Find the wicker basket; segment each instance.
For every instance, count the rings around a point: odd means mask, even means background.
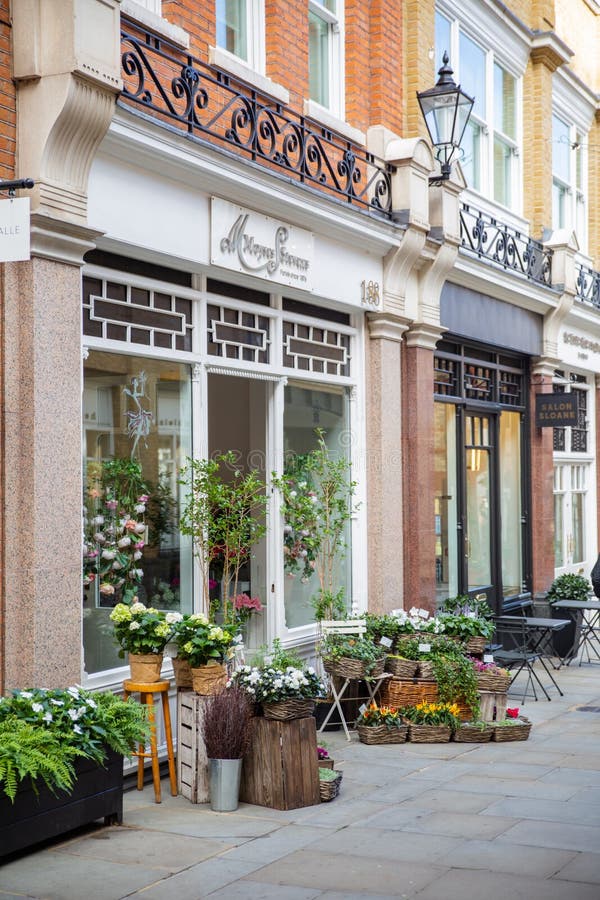
[[[318,764],[320,768],[334,769],[334,760],[330,758],[326,759],[322,759],[318,760]]]
[[[338,796],[342,779],[342,772],[338,771],[337,776],[333,781],[327,781],[319,780],[319,789],[321,802],[328,802],[334,799]]]
[[[363,679],[376,678],[384,673],[385,657],[383,656],[372,664],[362,660],[345,657],[336,660],[327,658],[323,659],[323,665],[326,672],[332,675],[346,678]]]
[[[298,699],[293,698],[280,701],[267,703],[262,703],[264,717],[268,719],[285,720],[304,718],[312,715],[314,708],[314,701],[311,699]]]
[[[356,729],[358,733],[360,742],[367,744],[391,744],[404,743],[407,738],[408,726],[404,725],[397,727],[389,728],[385,725],[371,726],[359,724]]]
[[[427,660],[421,660],[418,664],[418,670],[419,678],[430,681],[435,681],[435,677],[433,663]]]
[[[531,729],[531,723],[526,717],[520,716],[517,721],[522,724],[499,726],[496,725],[493,729],[493,735],[492,740],[497,742],[520,741],[527,740]]]
[[[405,659],[400,656],[387,655],[385,663],[385,671],[402,678],[412,678],[416,676],[418,665],[418,661]]]
[[[489,742],[492,737],[494,729],[491,724],[483,728],[466,723],[453,732],[452,740],[456,742],[472,742],[476,743]]]
[[[172,661],[176,687],[182,689],[190,690],[193,686],[191,668],[188,660],[186,660],[175,657]]]
[[[482,655],[484,652],[487,641],[486,637],[478,636],[474,636],[467,639],[464,646],[466,651],[471,654]]]
[[[420,679],[406,680],[393,677],[383,684],[381,690],[381,705],[391,706],[395,708],[416,705],[424,701],[433,702],[439,702],[438,686],[436,682]],[[472,709],[458,702],[459,718],[463,721],[471,720],[474,715]]]
[[[479,691],[488,691],[496,693],[503,693],[507,692],[510,682],[510,675],[489,674],[485,672],[477,673],[477,686]]]
[[[408,739],[410,742],[423,743],[436,743],[449,742],[451,737],[452,729],[448,726],[420,725],[415,725],[411,723],[409,727]]]

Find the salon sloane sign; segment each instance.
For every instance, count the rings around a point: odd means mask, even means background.
[[[220,199],[213,196],[211,200],[211,264],[305,290],[312,290],[312,272],[314,259],[313,238],[312,233],[278,221]]]
[[[560,427],[577,425],[578,418],[577,395],[569,393],[547,393],[535,395],[535,427]]]

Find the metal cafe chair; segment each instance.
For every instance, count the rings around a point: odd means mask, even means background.
[[[534,699],[538,700],[537,686],[549,702],[551,698],[534,667],[535,662],[539,660],[544,670],[560,694],[560,689],[546,665],[543,658],[543,653],[539,650],[532,650],[531,635],[528,627],[526,618],[521,616],[500,616],[495,619],[498,638],[502,644],[502,648],[494,653],[495,662],[507,669],[511,672],[511,686],[521,672],[526,671],[527,678],[521,702],[524,704],[530,686],[532,691]]]

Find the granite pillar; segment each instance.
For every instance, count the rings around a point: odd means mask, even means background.
[[[536,428],[534,416],[532,414],[530,426],[531,482],[531,512],[532,568],[532,591],[534,595],[547,591],[554,578],[554,509],[553,486],[553,428]],[[536,366],[533,371],[530,388],[530,409],[535,411],[535,394],[540,393],[552,393],[552,369],[548,366]]]
[[[44,258],[32,258],[29,262],[5,263],[2,314],[4,373],[2,404],[4,423],[2,455],[5,489],[2,517],[4,560],[2,592],[5,598],[5,622],[3,670],[4,689],[29,686],[62,687],[81,681],[81,554],[82,536],[81,489],[81,356],[80,267]]]

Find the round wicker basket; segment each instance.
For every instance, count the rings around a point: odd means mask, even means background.
[[[498,742],[518,741],[527,740],[532,727],[530,721],[525,717],[519,716],[514,725],[506,725],[502,726],[496,725],[493,730],[493,735],[492,740]]]
[[[334,780],[328,781],[319,780],[319,790],[321,802],[328,802],[334,799],[338,796],[342,779],[342,772],[338,771],[337,776]]]
[[[314,708],[314,701],[311,699],[298,699],[292,698],[290,699],[262,704],[264,717],[268,719],[285,720],[304,718],[311,716]]]
[[[385,663],[385,670],[395,676],[403,678],[413,678],[416,674],[418,666],[418,661],[405,659],[400,656],[387,655]]]
[[[389,728],[385,725],[371,726],[360,724],[356,727],[360,742],[371,745],[376,744],[392,744],[403,743],[407,740],[408,726],[404,725],[397,727]]]
[[[471,742],[478,743],[490,741],[494,732],[494,728],[491,724],[483,728],[473,725],[463,724],[453,732],[452,740],[456,742]]]
[[[345,657],[336,660],[323,658],[323,665],[326,672],[330,674],[346,678],[362,679],[375,678],[380,676],[384,673],[385,657],[384,656],[372,663],[362,660]]]
[[[434,743],[449,742],[451,735],[451,728],[447,726],[421,725],[415,725],[411,723],[409,727],[409,733],[408,738],[409,742],[426,743],[432,742]]]

